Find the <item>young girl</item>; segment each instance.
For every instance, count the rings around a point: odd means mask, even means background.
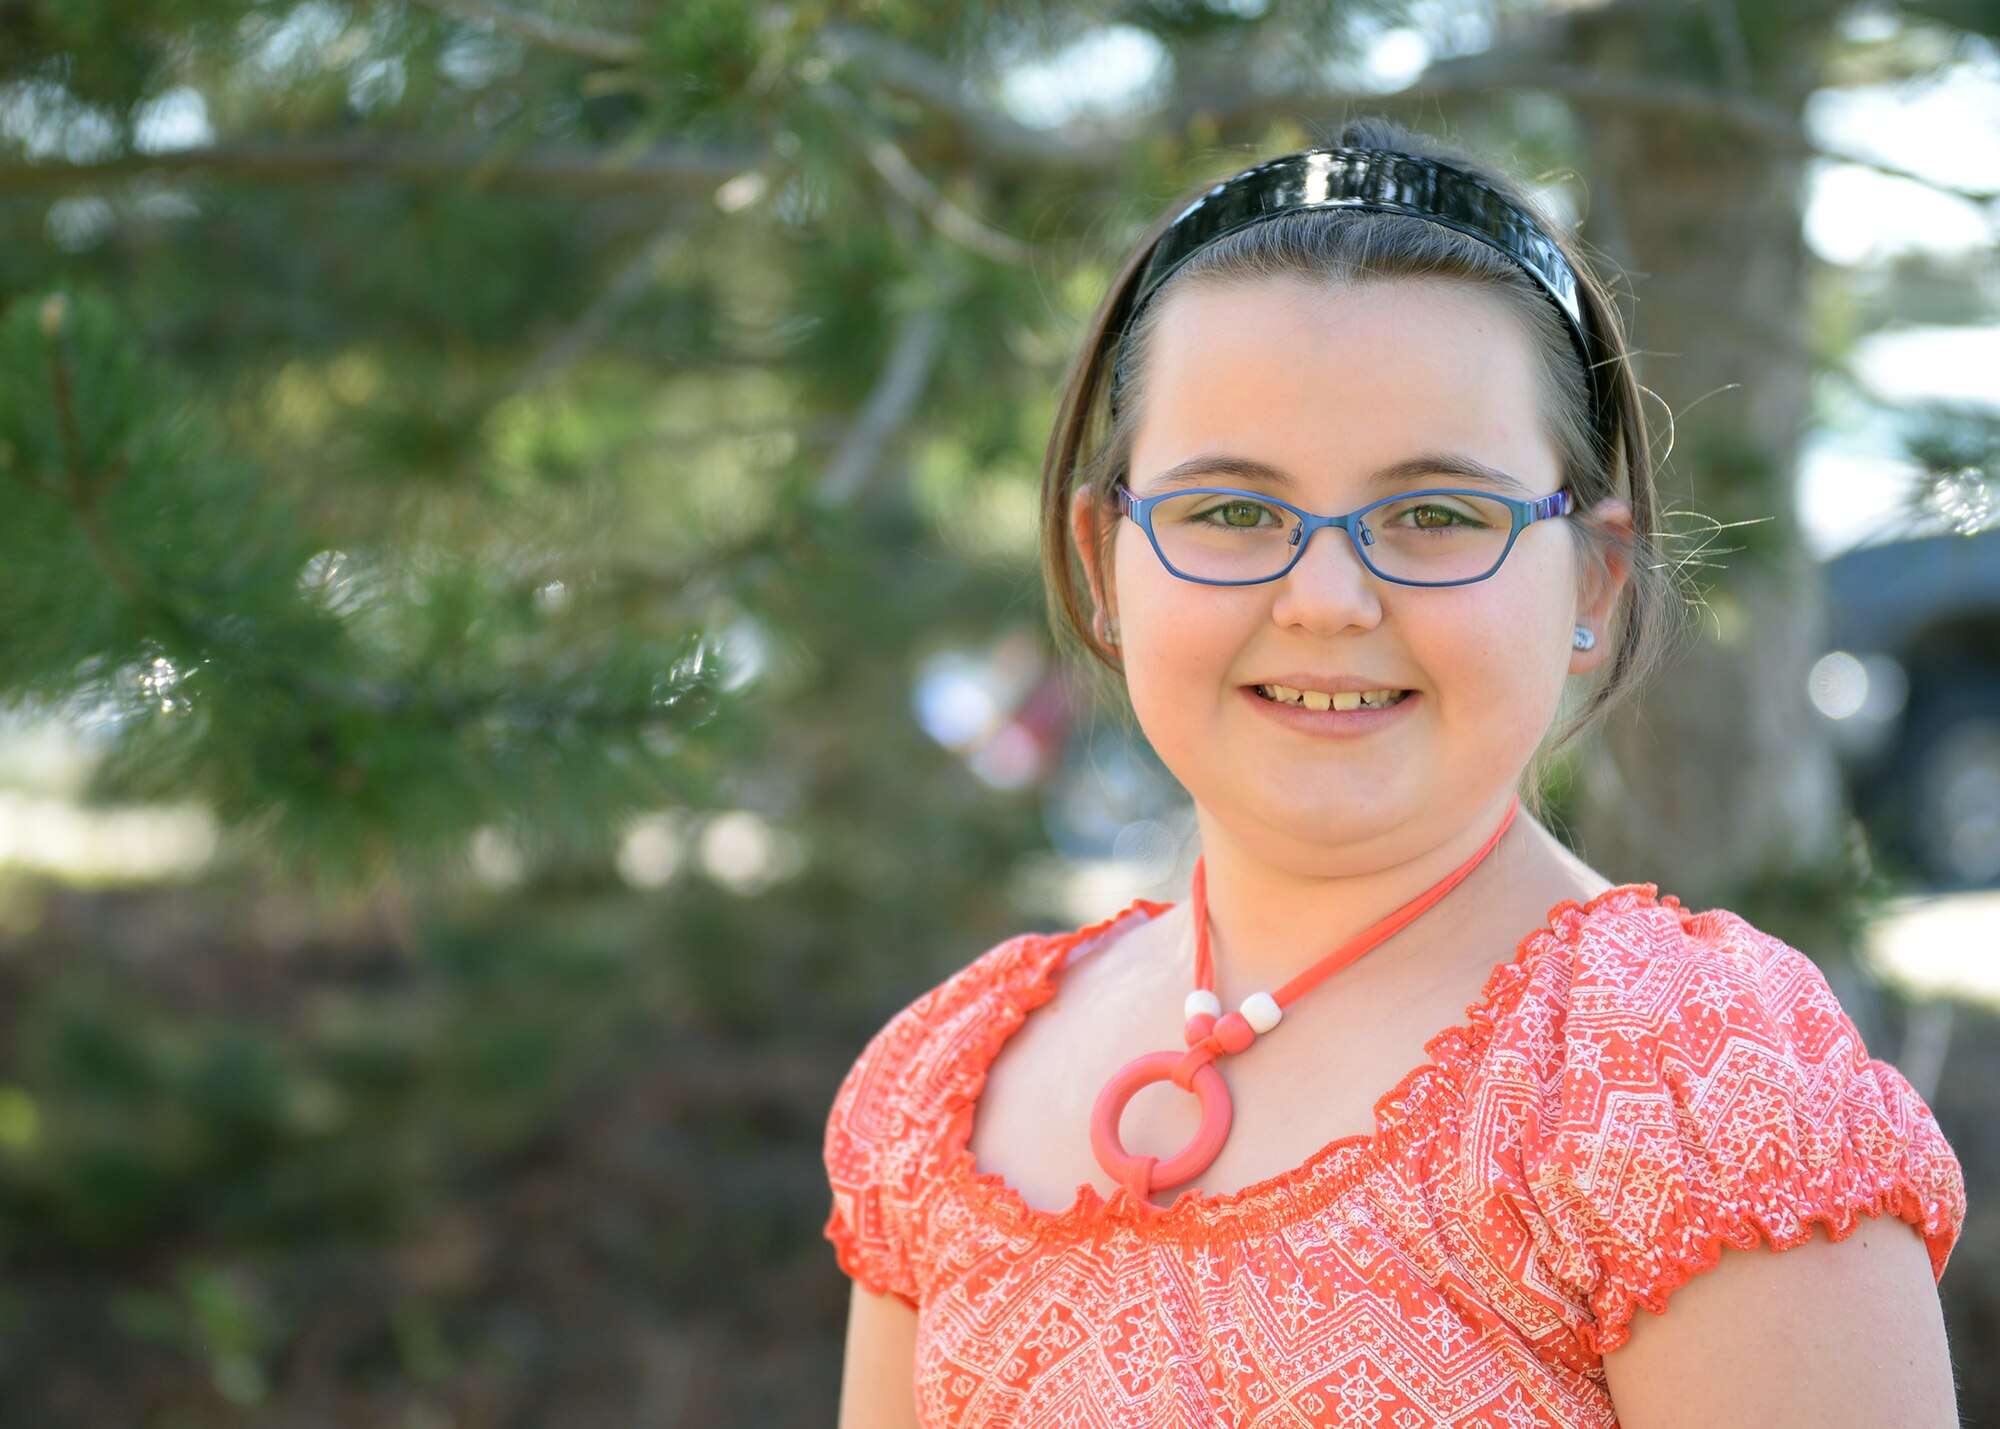
[[[1651,883],[1609,884],[1518,807],[1546,750],[1584,729],[1658,661],[1672,579],[1661,572],[1645,417],[1615,311],[1564,240],[1500,174],[1383,121],[1357,121],[1330,146],[1249,168],[1158,225],[1113,284],[1071,375],[1044,470],[1044,561],[1056,616],[1122,679],[1145,737],[1195,800],[1202,853],[1185,900],[1144,901],[1077,932],[1012,937],[916,1000],[873,1038],[838,1091],[824,1143],[834,1203],[825,1231],[854,1282],[841,1410],[843,1429],[1097,1426],[1947,1426],[1958,1422],[1935,1284],[1964,1216],[1963,1178],[1930,1113],[1900,1074],[1870,1057],[1809,959],[1726,910],[1692,912]],[[1550,737],[1571,680],[1582,690],[1574,719]]]

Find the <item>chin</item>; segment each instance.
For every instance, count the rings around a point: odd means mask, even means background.
[[[1327,786],[1301,786],[1297,781],[1262,790],[1253,807],[1245,803],[1240,792],[1233,801],[1235,812],[1224,815],[1223,822],[1233,828],[1256,827],[1261,831],[1256,843],[1298,851],[1333,850],[1368,842],[1395,831],[1406,823],[1408,815],[1429,802],[1417,794],[1403,795],[1371,783],[1362,786],[1351,780],[1336,787],[1331,780]]]

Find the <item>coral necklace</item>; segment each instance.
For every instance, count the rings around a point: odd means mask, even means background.
[[[1213,1062],[1219,1055],[1240,1053],[1280,1022],[1284,1009],[1327,978],[1351,964],[1437,903],[1490,853],[1511,824],[1520,806],[1517,794],[1497,828],[1471,858],[1436,885],[1292,978],[1274,994],[1258,991],[1243,1000],[1239,1010],[1223,1015],[1215,992],[1207,913],[1204,859],[1197,859],[1191,883],[1192,915],[1196,930],[1196,989],[1185,1001],[1187,1052],[1164,1051],[1141,1056],[1116,1073],[1097,1098],[1092,1115],[1091,1142],[1099,1164],[1143,1205],[1153,1190],[1169,1188],[1195,1178],[1214,1161],[1228,1135],[1233,1111],[1229,1092]],[[1147,1084],[1167,1079],[1199,1099],[1202,1120],[1194,1137],[1180,1153],[1167,1160],[1127,1153],[1119,1140],[1118,1124],[1131,1097]]]

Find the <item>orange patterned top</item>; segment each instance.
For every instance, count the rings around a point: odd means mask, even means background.
[[[824,1145],[834,1204],[824,1230],[850,1277],[917,1307],[916,1405],[929,1429],[1178,1429],[1182,1426],[1614,1426],[1601,1357],[1625,1342],[1636,1305],[1661,1312],[1671,1291],[1715,1262],[1723,1245],[1800,1245],[1818,1224],[1841,1240],[1863,1215],[1901,1217],[1921,1229],[1939,1275],[1965,1214],[1963,1175],[1928,1108],[1897,1071],[1870,1057],[1818,971],[1805,956],[1726,910],[1691,913],[1648,882],[1558,904],[1492,975],[1465,1023],[1429,1041],[1427,1062],[1377,1102],[1375,1134],[1335,1140],[1293,1170],[1218,1197],[1187,1188],[1166,1208],[1084,1183],[1061,1214],[1032,1207],[968,1151],[976,1100],[1002,1043],[1055,989],[1065,963],[1172,906],[1139,899],[1115,917],[1071,933],[1020,935],[993,948],[899,1013],[871,1041],[837,1090]]]

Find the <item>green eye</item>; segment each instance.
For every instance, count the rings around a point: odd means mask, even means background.
[[[1491,524],[1455,506],[1436,502],[1422,502],[1391,509],[1389,520],[1408,518],[1407,529],[1423,531],[1448,531],[1456,528],[1481,529]]]
[[[1199,519],[1237,529],[1250,529],[1259,525],[1262,517],[1269,514],[1268,509],[1259,503],[1244,501],[1230,501],[1213,506],[1202,512]]]

